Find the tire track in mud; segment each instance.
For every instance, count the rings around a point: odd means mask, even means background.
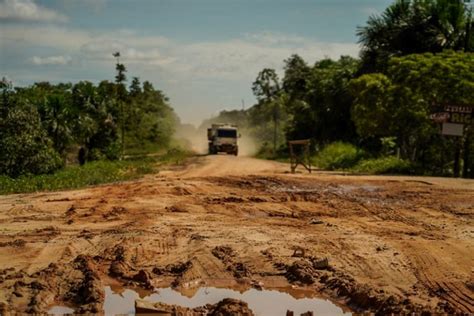
[[[241,288],[268,286],[301,286],[315,294],[323,293],[361,312],[459,312],[472,313],[472,290],[468,282],[471,271],[467,259],[474,259],[463,247],[473,241],[469,233],[473,210],[469,205],[474,204],[472,191],[446,189],[433,184],[428,189],[424,183],[388,182],[379,178],[371,180],[325,175],[248,174],[248,170],[241,175],[232,163],[245,160],[232,159],[216,173],[205,174],[221,163],[226,163],[227,157],[219,157],[205,173],[201,170],[171,172],[164,176],[151,176],[142,180],[75,191],[25,196],[0,198],[0,227],[4,233],[0,241],[0,259],[17,269],[0,273],[0,301],[14,296],[12,304],[20,313],[31,309],[30,302],[39,311],[47,311],[48,305],[34,300],[41,300],[71,303],[84,311],[101,308],[103,287],[111,282],[116,285],[150,288],[154,285],[165,287],[173,286],[182,291],[193,290],[202,285]],[[226,245],[232,249],[229,255],[218,258],[212,253],[215,248]],[[26,257],[34,252],[37,256],[30,269],[13,254]],[[447,248],[448,242],[459,244],[456,249],[441,250],[433,246],[436,242]],[[329,267],[317,270],[313,265],[314,257],[320,268],[321,258],[327,258]],[[60,231],[59,236],[45,228],[45,218]],[[304,257],[291,257],[297,247],[305,248]],[[314,282],[310,285],[301,284],[295,275]],[[453,261],[442,260],[442,255],[450,256],[453,251]],[[49,264],[59,256],[57,267]],[[24,298],[11,294],[17,289]],[[433,305],[438,299],[444,301],[438,306]],[[15,219],[27,222],[13,223]],[[26,232],[22,225],[28,225]]]
[[[422,255],[416,254],[413,255],[414,260],[419,266],[415,272],[420,281],[425,284],[431,293],[432,294],[438,296],[447,301],[453,306],[451,312],[457,313],[459,312],[466,313],[474,313],[474,297],[471,290],[466,287],[462,282],[456,281],[450,281],[450,277],[438,268],[440,264],[439,260],[438,260],[426,253]]]

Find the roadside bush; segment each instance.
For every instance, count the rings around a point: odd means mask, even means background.
[[[166,153],[164,155],[160,156],[159,161],[165,163],[167,163],[182,164],[186,158],[190,157],[193,153],[189,150],[181,147],[175,147],[168,149]]]
[[[353,167],[352,170],[357,172],[375,174],[409,174],[413,173],[414,168],[410,162],[406,160],[401,159],[394,156],[385,157],[363,160]]]
[[[51,140],[47,137],[46,132],[42,127],[38,113],[35,108],[26,106],[20,107],[10,108],[5,118],[0,118],[0,174],[4,174],[12,177],[16,177],[27,174],[44,174],[53,172],[63,166],[63,162],[60,156],[54,149]]]
[[[42,191],[49,191],[63,189],[71,189],[104,183],[129,180],[138,178],[145,174],[155,172],[156,159],[152,158],[147,158],[133,161],[96,161],[87,163],[83,166],[70,166],[58,171],[53,174],[29,175],[23,175],[16,178],[0,175],[0,194]]]
[[[313,159],[313,163],[320,168],[326,169],[328,170],[345,169],[352,167],[360,161],[365,155],[364,151],[351,144],[346,143],[342,142],[335,142],[324,147]]]

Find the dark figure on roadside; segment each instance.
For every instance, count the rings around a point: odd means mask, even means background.
[[[86,151],[83,146],[79,150],[78,155],[78,159],[79,163],[81,166],[85,164],[86,158]]]

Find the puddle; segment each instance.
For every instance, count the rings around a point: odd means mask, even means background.
[[[320,315],[351,315],[351,313],[346,313],[339,307],[327,300],[318,298],[301,298],[297,299],[286,293],[273,290],[267,290],[259,291],[255,289],[250,289],[242,293],[233,290],[208,287],[198,289],[194,296],[189,298],[170,288],[157,289],[155,293],[141,298],[150,302],[159,302],[193,308],[205,305],[209,303],[214,304],[225,298],[232,298],[241,300],[248,303],[249,307],[255,314],[260,316],[269,315],[286,315],[287,310],[293,311],[295,316],[310,311]],[[127,289],[120,293],[116,293],[108,285],[105,289],[105,294],[104,311],[106,315],[127,314],[135,314],[134,304],[135,300],[140,298],[139,294],[133,290]]]
[[[72,314],[74,313],[74,309],[68,307],[62,306],[55,306],[48,310],[47,314],[50,315],[61,315]]]

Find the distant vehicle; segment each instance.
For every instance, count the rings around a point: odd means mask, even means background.
[[[212,124],[211,128],[207,128],[208,136],[208,140],[209,154],[217,154],[220,152],[224,152],[228,154],[238,155],[238,148],[237,139],[241,136],[238,133],[236,125],[226,124]]]

